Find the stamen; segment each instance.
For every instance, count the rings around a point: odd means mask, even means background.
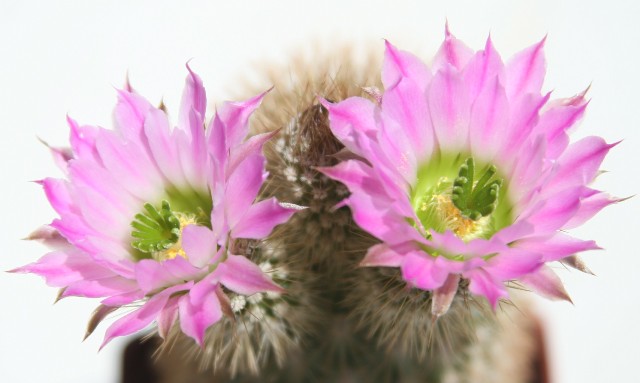
[[[179,220],[172,211],[168,201],[163,201],[159,212],[153,205],[146,203],[144,205],[145,213],[136,214],[135,220],[130,223],[135,230],[131,232],[131,236],[135,239],[130,245],[144,253],[152,253],[162,251],[170,248],[179,240],[181,232],[181,224]]]
[[[451,197],[451,200],[455,206],[460,211],[461,215],[475,221],[481,218],[489,215],[495,210],[499,195],[499,191],[503,181],[502,179],[492,179],[496,172],[496,168],[492,165],[488,167],[478,181],[474,185],[475,166],[473,158],[468,158],[459,169],[458,177],[454,180]]]

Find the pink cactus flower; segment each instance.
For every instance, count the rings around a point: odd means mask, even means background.
[[[494,308],[500,299],[508,296],[506,283],[515,281],[547,297],[570,300],[561,282],[548,264],[558,260],[587,272],[575,253],[598,248],[594,241],[584,241],[569,236],[566,231],[582,224],[607,205],[620,201],[588,186],[597,175],[600,164],[612,146],[599,137],[588,137],[570,144],[568,132],[582,116],[588,103],[583,93],[567,99],[551,100],[550,95],[540,93],[546,68],[543,52],[544,40],[518,53],[505,64],[488,38],[484,50],[474,52],[451,34],[447,28],[444,41],[430,69],[412,54],[397,49],[387,41],[382,71],[383,93],[381,99],[350,98],[335,104],[322,101],[328,110],[332,131],[356,157],[321,171],[328,176],[345,184],[352,194],[342,203],[351,208],[355,223],[382,242],[369,249],[362,262],[363,266],[400,267],[403,279],[411,286],[433,292],[432,313],[437,317],[446,312],[457,290],[461,278],[468,280],[471,293],[485,297]]]
[[[54,150],[54,156],[65,172],[66,179],[46,178],[41,183],[48,199],[60,217],[31,235],[54,249],[36,262],[13,271],[42,275],[49,285],[62,288],[60,297],[75,296],[103,299],[90,324],[90,331],[109,313],[126,305],[135,309],[118,319],[107,329],[103,346],[112,339],[139,331],[155,321],[163,337],[177,321],[183,332],[202,345],[205,330],[221,318],[229,304],[223,288],[247,295],[267,291],[278,292],[283,291],[260,268],[242,255],[233,254],[234,244],[237,238],[264,239],[275,226],[288,220],[295,210],[281,205],[275,198],[255,202],[266,175],[262,146],[273,134],[269,133],[248,137],[248,119],[261,102],[263,95],[239,103],[229,102],[222,106],[205,129],[206,94],[200,78],[187,67],[189,72],[176,128],[171,129],[167,114],[128,88],[118,92],[114,130],[79,125],[69,118],[71,151]]]

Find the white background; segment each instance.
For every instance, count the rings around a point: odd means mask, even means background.
[[[429,59],[442,41],[445,19],[449,20],[453,32],[475,49],[482,49],[489,32],[504,58],[549,34],[545,49],[548,66],[545,88],[558,97],[573,95],[592,83],[588,112],[576,136],[599,134],[610,142],[625,139],[607,158],[603,167],[611,171],[598,179],[597,186],[619,196],[629,196],[640,191],[640,98],[640,26],[640,2],[631,1],[449,1],[438,3],[423,1],[188,1],[34,1],[0,0],[0,137],[2,251],[0,269],[7,270],[35,260],[46,250],[38,244],[19,240],[39,225],[55,217],[39,186],[29,181],[60,174],[36,136],[58,146],[67,143],[66,113],[83,123],[110,126],[116,88],[122,85],[127,72],[136,89],[155,103],[163,99],[175,116],[186,71],[183,67],[187,59],[204,80],[212,110],[214,103],[243,92],[245,76],[255,77],[265,62],[285,62],[292,52],[319,44],[329,50],[343,42],[374,44],[382,52],[383,38]],[[607,250],[589,253],[584,257],[598,277],[559,270],[576,305],[534,299],[546,323],[555,383],[640,382],[636,349],[640,336],[640,310],[638,294],[640,206],[637,198],[609,208],[573,234],[595,239]],[[71,298],[52,306],[56,292],[36,277],[1,273],[0,278],[0,380],[4,382],[77,382],[116,383],[119,375],[119,357],[124,341],[115,341],[98,354],[97,350],[105,327],[81,344],[86,320],[96,302]]]

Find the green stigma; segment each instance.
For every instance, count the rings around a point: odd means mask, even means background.
[[[180,221],[172,211],[170,207],[169,202],[165,200],[161,204],[161,209],[157,210],[151,203],[144,203],[145,212],[137,214],[131,224],[134,229],[130,234],[134,239],[131,243],[132,247],[144,253],[154,253],[169,249],[179,240],[181,232],[181,225]]]
[[[499,192],[503,182],[503,179],[492,179],[496,173],[496,168],[492,165],[487,168],[477,182],[474,182],[475,168],[474,160],[469,158],[459,167],[458,176],[454,179],[451,195],[451,202],[460,210],[461,215],[475,221],[481,218],[489,215],[495,210],[499,196]]]

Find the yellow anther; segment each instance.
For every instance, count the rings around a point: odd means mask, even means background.
[[[153,253],[152,255],[155,260],[162,261],[176,258],[178,256],[182,257],[186,259],[187,255],[182,247],[182,231],[187,225],[198,224],[197,216],[190,214],[174,213],[178,219],[180,223],[180,235],[178,239],[172,246],[167,249]]]

